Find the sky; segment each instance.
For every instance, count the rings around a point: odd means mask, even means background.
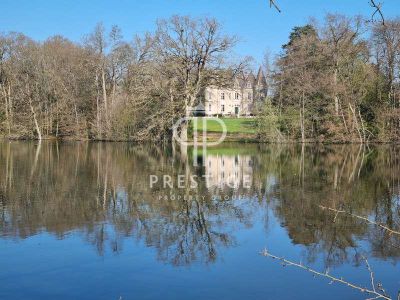
[[[16,31],[24,33],[34,39],[42,41],[53,35],[61,35],[78,42],[82,40],[82,37],[92,31],[95,25],[101,21],[108,29],[113,25],[117,25],[121,28],[126,40],[130,40],[135,35],[154,30],[156,20],[160,18],[167,18],[173,15],[188,15],[194,17],[214,17],[218,19],[227,33],[237,35],[240,40],[234,51],[239,56],[254,56],[254,64],[262,63],[265,52],[269,52],[272,56],[280,51],[282,45],[286,43],[290,32],[293,27],[307,23],[311,16],[321,20],[326,13],[339,13],[351,16],[356,15],[371,16],[373,12],[368,0],[275,0],[283,13],[269,8],[268,0],[117,0],[1,0],[0,32]],[[385,0],[383,4],[383,11],[387,19],[400,15],[400,0]]]

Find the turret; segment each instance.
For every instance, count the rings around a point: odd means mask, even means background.
[[[267,82],[263,71],[261,67],[260,67],[258,71],[256,82],[256,85],[260,88],[266,88],[267,86]]]
[[[254,88],[254,87],[256,80],[256,79],[253,73],[251,71],[250,74],[247,76],[246,81],[246,88]]]

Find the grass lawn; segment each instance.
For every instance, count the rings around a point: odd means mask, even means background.
[[[256,134],[256,120],[252,118],[220,118],[225,124],[227,128],[227,133],[229,134],[233,133]],[[222,132],[222,126],[214,119],[204,118],[207,132],[215,132],[217,133]],[[197,118],[197,131],[203,132],[203,118]]]

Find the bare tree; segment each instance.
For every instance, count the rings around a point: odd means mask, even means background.
[[[221,25],[214,19],[194,19],[187,17],[175,16],[168,20],[162,20],[158,21],[155,46],[157,58],[160,66],[168,62],[169,70],[179,86],[179,93],[178,98],[182,98],[183,102],[183,115],[188,117],[190,108],[194,106],[202,89],[210,79],[206,74],[209,69],[219,68],[223,62],[224,57],[232,48],[236,43],[237,39],[233,36],[225,35],[221,32]],[[181,130],[182,139],[187,140],[187,128],[183,127]]]
[[[340,101],[339,97],[339,73],[342,66],[348,63],[348,60],[353,59],[354,54],[361,52],[357,47],[360,42],[359,40],[361,33],[361,26],[362,20],[359,16],[353,19],[340,15],[329,14],[326,16],[324,28],[321,29],[323,37],[325,41],[327,56],[332,61],[332,96],[334,100],[335,112],[336,116],[339,116]]]

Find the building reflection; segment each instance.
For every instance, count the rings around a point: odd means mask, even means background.
[[[353,250],[361,239],[375,258],[397,261],[400,256],[399,238],[362,221],[343,214],[337,215],[319,209],[320,205],[348,210],[355,214],[366,216],[394,230],[399,230],[400,224],[400,152],[399,148],[385,147],[370,149],[350,146],[332,147],[320,147],[237,145],[231,149],[216,149],[204,157],[204,167],[193,167],[187,156],[153,145],[141,145],[94,143],[45,143],[39,146],[33,143],[0,143],[0,238],[22,239],[44,232],[63,238],[68,232],[76,232],[95,247],[101,256],[107,248],[117,253],[122,251],[124,239],[135,238],[156,249],[160,260],[176,265],[187,265],[197,261],[208,263],[215,261],[223,249],[236,246],[236,233],[241,228],[250,228],[257,222],[265,222],[265,229],[269,226],[267,216],[272,214],[293,244],[303,245],[310,259],[323,255],[327,265],[340,265],[348,259],[348,251]],[[162,184],[150,190],[148,177],[152,174],[176,178],[181,174],[202,176],[197,189],[163,188]],[[171,201],[158,197],[166,194],[197,195],[201,197]],[[214,194],[243,195],[244,199],[237,201],[234,197],[218,201],[212,198]],[[244,187],[247,180],[250,188]]]
[[[207,155],[205,161],[206,187],[211,191],[215,191],[215,189],[227,189],[225,188],[238,189],[239,187],[252,186],[253,166],[253,160],[251,156],[247,155]]]

